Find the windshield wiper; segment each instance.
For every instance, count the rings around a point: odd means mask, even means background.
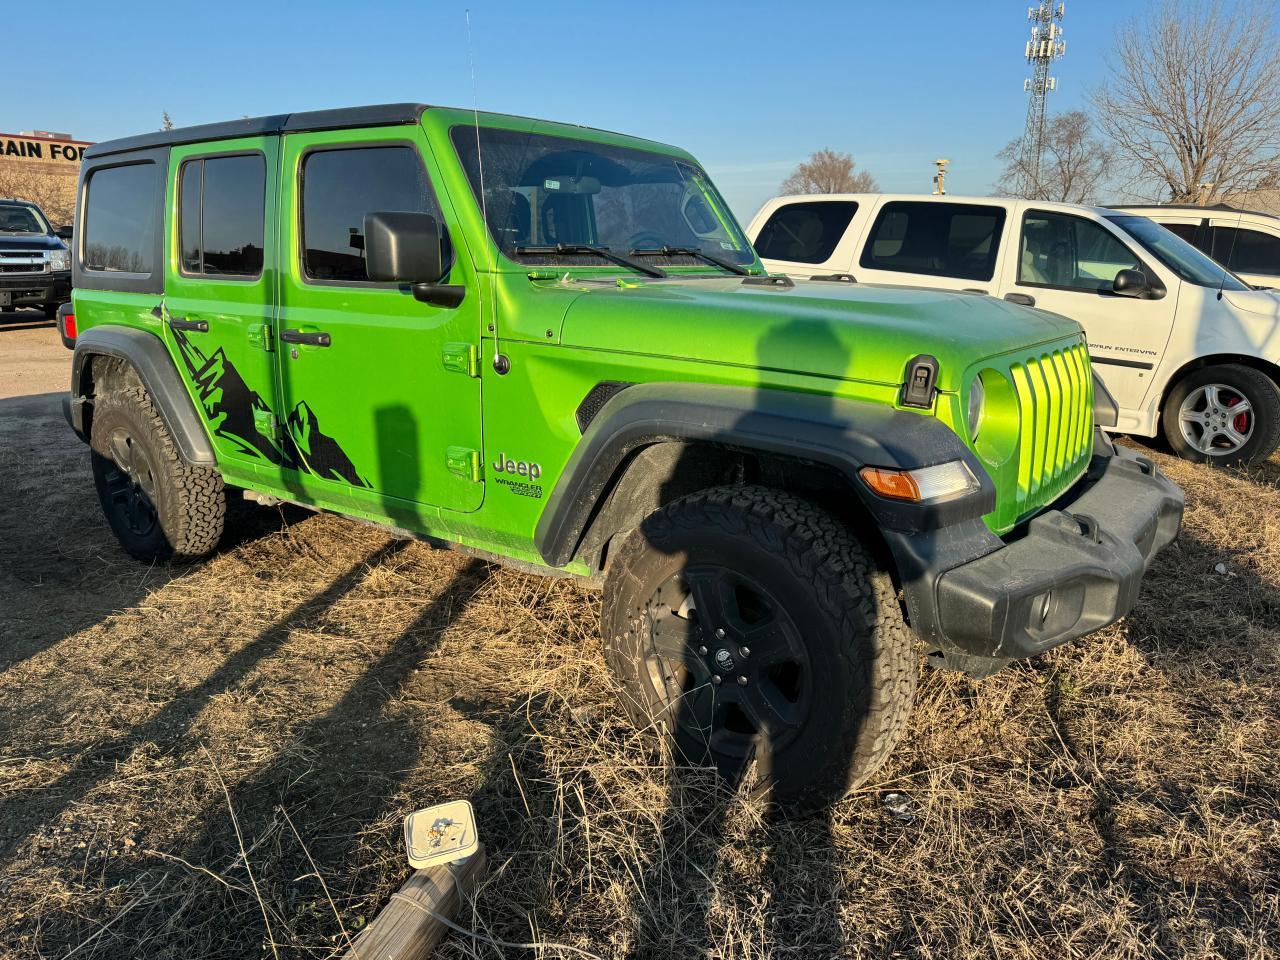
[[[570,244],[559,243],[552,245],[517,246],[513,251],[518,255],[595,255],[655,278],[663,278],[667,276],[666,272],[660,269],[613,252],[607,247],[585,244]]]
[[[699,248],[684,246],[664,246],[659,248],[638,248],[630,251],[631,256],[689,256],[706,262],[740,276],[747,276],[751,273],[740,265],[707,253]]]

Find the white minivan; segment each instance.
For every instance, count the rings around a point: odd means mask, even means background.
[[[1225,204],[1208,206],[1168,204],[1164,205],[1119,207],[1115,209],[1150,218],[1185,239],[1252,285],[1265,288],[1280,287],[1280,217],[1268,213],[1238,209]]]
[[[1150,437],[1161,431],[1175,451],[1191,460],[1220,463],[1254,462],[1267,458],[1280,444],[1280,294],[1255,289],[1178,236],[1145,217],[1110,209],[1009,199],[911,195],[837,194],[779,197],[764,203],[747,230],[768,269],[797,277],[820,277],[839,282],[926,286],[991,295],[1074,318],[1086,331],[1093,363],[1120,408],[1116,430]]]

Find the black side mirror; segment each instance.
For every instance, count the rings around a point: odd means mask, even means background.
[[[1147,295],[1150,290],[1150,285],[1146,274],[1140,270],[1130,269],[1122,269],[1117,274],[1112,285],[1112,293],[1118,296],[1141,298]]]
[[[416,299],[441,306],[457,306],[463,298],[465,286],[440,284],[448,270],[445,253],[447,241],[436,218],[430,214],[411,212],[375,212],[364,215],[363,240],[367,274],[371,280],[409,284]]]
[[[54,230],[54,234],[59,238],[65,240],[71,240],[73,236],[73,229],[72,225],[63,225],[58,227]]]

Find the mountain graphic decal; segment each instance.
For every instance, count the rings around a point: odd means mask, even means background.
[[[325,434],[319,429],[317,416],[304,400],[298,404],[288,416],[287,425],[288,436],[303,468],[323,479],[344,481],[354,486],[369,487],[368,483],[358,474],[354,465],[335,440]]]
[[[182,330],[172,330],[181,356],[196,389],[197,398],[214,434],[233,445],[241,455],[264,458],[276,465],[311,473],[323,479],[340,481],[361,487],[369,487],[339,443],[320,429],[318,417],[305,401],[299,403],[288,416],[285,435],[279,442],[259,430],[255,414],[271,414],[270,405],[248,385],[220,346],[208,357]]]

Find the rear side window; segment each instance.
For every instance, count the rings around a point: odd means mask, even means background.
[[[83,270],[148,275],[155,270],[157,208],[159,191],[158,168],[153,162],[96,169],[88,179],[83,219]]]
[[[1161,225],[1171,232],[1188,242],[1194,244],[1198,228],[1198,225],[1193,223],[1166,223],[1162,222]]]
[[[1080,217],[1040,211],[1029,211],[1024,215],[1017,282],[1022,285],[1043,286],[1085,291],[1108,290],[1117,275],[1123,269],[1141,269],[1141,263],[1129,248],[1100,224]]]
[[[321,150],[305,155],[302,170],[302,236],[304,273],[308,278],[325,281],[369,282],[364,259],[363,216],[373,212],[422,212],[440,216],[418,153],[406,145],[368,148]]]
[[[993,277],[1000,236],[1005,222],[1004,208],[985,205],[903,201],[885,203],[878,215],[860,260],[861,266],[873,269],[986,281]]]
[[[1212,233],[1212,245],[1211,256],[1234,272],[1272,276],[1280,276],[1280,237],[1249,229],[1228,227],[1214,227]]]
[[[830,258],[856,212],[859,205],[853,201],[815,201],[786,204],[775,210],[762,227],[754,243],[758,255],[762,258],[807,263],[822,263]]]
[[[263,268],[266,169],[262,153],[190,160],[182,166],[179,187],[179,223],[182,246],[183,273],[230,278],[252,278],[260,276]]]

